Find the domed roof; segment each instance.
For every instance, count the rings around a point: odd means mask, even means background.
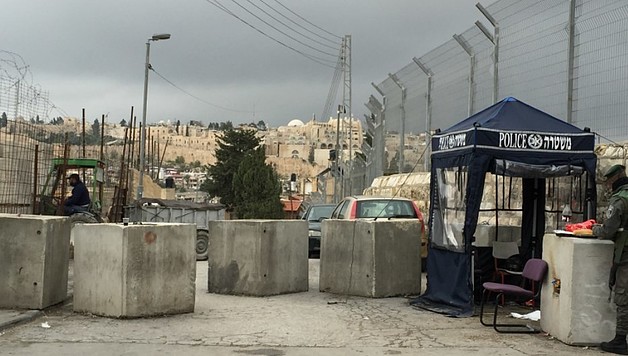
[[[297,127],[304,126],[304,123],[300,120],[296,119],[292,119],[288,124],[289,127]]]

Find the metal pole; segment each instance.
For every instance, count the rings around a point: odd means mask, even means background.
[[[473,88],[474,84],[474,67],[475,57],[472,49],[461,35],[453,35],[453,37],[456,41],[463,49],[467,53],[469,57],[469,71],[468,102],[468,112],[467,116],[471,116],[473,113],[473,108],[474,92]]]
[[[487,19],[494,27],[494,32],[493,36],[488,39],[492,41],[494,48],[494,64],[493,87],[493,103],[497,102],[499,95],[499,77],[498,73],[499,53],[499,25],[495,18],[479,3],[477,3],[476,7]],[[484,27],[480,22],[476,22],[476,26],[478,26],[483,33],[489,37]]]
[[[339,199],[338,195],[341,191],[341,186],[338,185],[343,183],[341,183],[341,173],[339,167],[340,167],[339,163],[340,155],[339,156],[340,148],[340,116],[341,112],[345,111],[344,105],[338,105],[337,115],[336,130],[336,140],[335,151],[336,149],[334,164],[334,203],[338,203],[340,199]]]
[[[373,83],[371,84],[375,89],[382,97],[382,104],[381,106],[378,130],[375,131],[375,137],[373,137],[373,141],[375,144],[375,171],[376,175],[384,175],[385,148],[384,139],[385,125],[385,113],[387,100],[386,96],[382,90],[378,86]]]
[[[433,72],[418,58],[414,57],[413,60],[426,76],[427,77],[426,100],[426,123],[425,134],[426,152],[424,160],[424,168],[426,172],[430,172],[430,162],[431,148],[432,116],[432,99],[431,95],[432,87],[432,80]]]
[[[570,0],[570,4],[568,28],[568,56],[567,99],[567,123],[573,123],[573,85],[574,77],[575,33],[575,16],[576,0]]]
[[[102,161],[104,161],[104,141],[105,121],[105,116],[103,113],[101,121],[101,129],[100,148],[100,154],[99,159]]]
[[[146,43],[145,75],[144,80],[143,103],[143,107],[140,137],[139,151],[140,159],[139,176],[139,180],[136,195],[136,197],[139,201],[143,196],[143,184],[145,165],[145,151],[146,129],[146,117],[147,103],[148,87],[149,69],[150,43],[150,39]]]
[[[352,77],[351,58],[352,44],[351,46],[352,39],[351,35],[344,35],[344,49],[343,83],[344,81],[343,90],[343,98],[344,112],[349,114],[349,126],[348,130],[349,134],[349,188],[348,186],[349,194],[347,195],[352,195],[353,166],[352,145],[352,102]]]
[[[38,174],[39,152],[39,146],[37,143],[35,146],[34,162],[33,171],[33,187],[32,214],[36,214],[40,213],[40,210],[37,204],[38,190]]]
[[[401,121],[400,144],[399,155],[398,172],[403,174],[404,170],[404,161],[405,139],[405,121],[406,117],[405,108],[406,93],[406,89],[399,80],[395,74],[390,74],[389,72],[389,76],[394,83],[401,89]]]

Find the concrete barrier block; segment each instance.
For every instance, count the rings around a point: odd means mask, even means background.
[[[308,291],[308,229],[307,222],[299,220],[226,220],[209,222],[208,291],[212,293],[260,296],[265,296]]]
[[[68,219],[64,217],[28,215],[0,214],[0,308],[15,308],[42,309],[61,302],[67,297],[70,227]]]
[[[421,254],[420,223],[416,220],[407,220],[383,220],[379,221],[361,220],[325,220],[322,224],[322,232],[320,262],[320,278],[319,285],[320,291],[348,295],[371,297],[383,297],[421,294]]]
[[[106,224],[77,225],[74,229],[75,241],[74,282],[74,311],[90,313],[101,316],[129,318],[193,312],[195,300],[196,257],[195,249],[196,224],[159,223],[138,225]]]
[[[608,301],[610,291],[608,285],[609,270],[612,263],[614,245],[612,241],[604,240],[564,237],[558,237],[553,234],[545,234],[543,244],[543,258],[549,265],[548,275],[542,286],[541,297],[541,325],[542,329],[566,344],[575,345],[597,345],[601,342],[610,340],[614,337],[616,317],[614,305]]]

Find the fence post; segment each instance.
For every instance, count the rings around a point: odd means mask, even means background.
[[[479,3],[475,4],[478,9],[487,19],[494,27],[494,32],[492,36],[479,21],[476,21],[476,25],[487,37],[494,45],[493,62],[494,67],[493,84],[493,103],[496,103],[499,99],[499,77],[498,73],[499,53],[499,25],[495,18]]]
[[[567,82],[567,122],[571,124],[573,121],[573,87],[574,71],[575,31],[575,16],[576,0],[570,0],[570,4],[568,24],[568,59]]]
[[[404,173],[404,166],[405,164],[404,160],[405,140],[405,125],[406,115],[405,111],[406,91],[406,87],[399,81],[398,77],[394,74],[387,74],[395,84],[400,88],[401,92],[401,107],[400,105],[401,112],[400,143],[398,169],[398,173]]]
[[[429,158],[431,154],[431,142],[432,110],[432,98],[431,94],[432,88],[432,80],[433,72],[418,58],[414,57],[413,60],[417,65],[423,72],[427,77],[426,102],[426,129],[425,138],[426,148],[426,152],[424,160],[424,167],[426,172],[430,172]]]
[[[473,113],[473,108],[474,92],[473,88],[474,84],[474,70],[475,56],[472,49],[461,35],[452,35],[455,40],[463,49],[469,56],[470,63],[469,66],[469,73],[468,78],[469,76],[468,99],[468,111],[467,116],[471,116]]]

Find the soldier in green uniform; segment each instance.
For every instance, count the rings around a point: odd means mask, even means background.
[[[614,301],[617,306],[616,329],[616,335],[613,340],[601,343],[601,349],[608,352],[619,354],[628,354],[628,347],[626,339],[628,332],[628,179],[623,165],[613,165],[605,174],[605,187],[612,191],[604,225],[593,225],[593,233],[601,239],[612,239],[615,245],[613,265],[609,282],[609,287],[614,288]]]

